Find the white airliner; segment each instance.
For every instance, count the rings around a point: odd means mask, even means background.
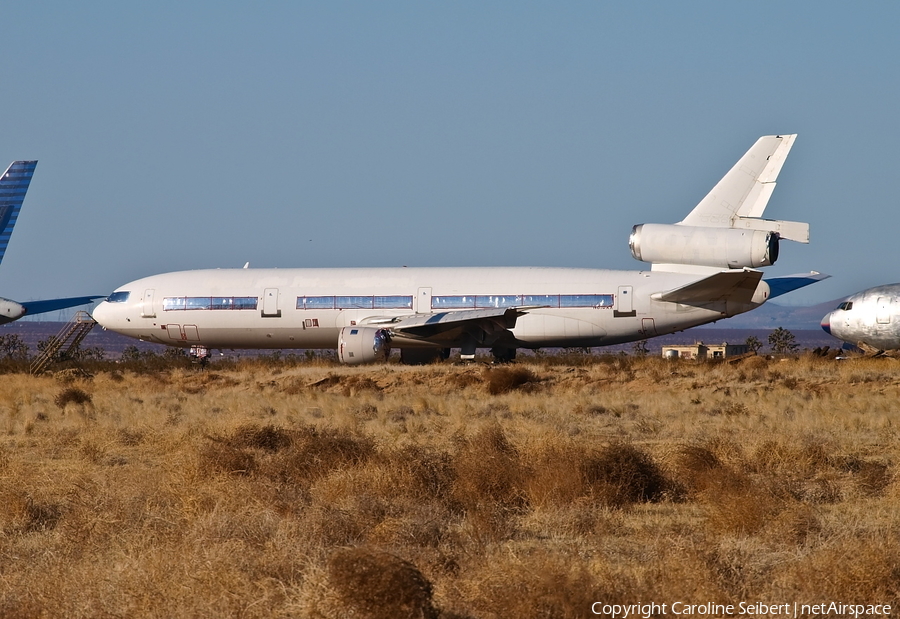
[[[2,261],[37,163],[37,161],[14,161],[0,177],[0,263]],[[34,315],[86,304],[102,296],[90,296],[25,302],[21,303],[0,297],[0,325],[14,321],[26,315]]]
[[[212,349],[337,349],[340,361],[351,364],[383,360],[392,347],[400,349],[402,361],[415,362],[448,355],[451,348],[460,348],[462,358],[473,358],[477,348],[489,348],[498,361],[513,359],[517,348],[591,347],[636,341],[723,319],[753,309],[771,298],[828,276],[813,273],[763,281],[759,268],[776,262],[780,238],[809,243],[809,224],[761,219],[795,135],[761,137],[700,203],[679,224],[644,224],[633,227],[629,243],[634,258],[653,264],[649,270],[633,271],[563,268],[390,268],[193,270],[152,276],[121,286],[94,310],[93,316],[103,327],[141,340],[188,348],[203,358]]]
[[[828,333],[871,354],[879,354],[900,349],[900,284],[890,284],[867,289],[850,296],[822,319],[821,326]]]

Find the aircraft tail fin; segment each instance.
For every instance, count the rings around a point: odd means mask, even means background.
[[[687,216],[679,224],[692,226],[736,228],[777,232],[781,238],[809,243],[809,226],[805,223],[761,219],[762,215],[774,190],[777,178],[796,138],[796,134],[762,136],[755,143]]]
[[[2,261],[21,207],[35,168],[38,161],[14,161],[0,177],[0,261]]]

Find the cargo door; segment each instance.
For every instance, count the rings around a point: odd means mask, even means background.
[[[185,340],[190,341],[200,341],[198,327],[195,325],[183,325],[183,336]]]
[[[642,332],[645,337],[653,337],[657,335],[657,332],[655,328],[655,322],[653,318],[642,318]]]

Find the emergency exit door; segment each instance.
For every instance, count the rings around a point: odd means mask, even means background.
[[[264,290],[263,303],[261,314],[262,317],[281,317],[281,312],[278,305],[279,290],[276,288],[268,288]]]
[[[619,286],[618,289],[616,299],[616,304],[614,312],[614,317],[632,317],[637,316],[633,306],[633,286]]]

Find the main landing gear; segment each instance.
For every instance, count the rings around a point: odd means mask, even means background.
[[[494,363],[503,364],[511,362],[516,359],[516,349],[514,348],[495,347],[491,349],[491,353],[494,359]]]
[[[204,346],[192,346],[189,350],[188,354],[193,363],[199,363],[203,368],[207,365],[211,356],[210,350]]]

